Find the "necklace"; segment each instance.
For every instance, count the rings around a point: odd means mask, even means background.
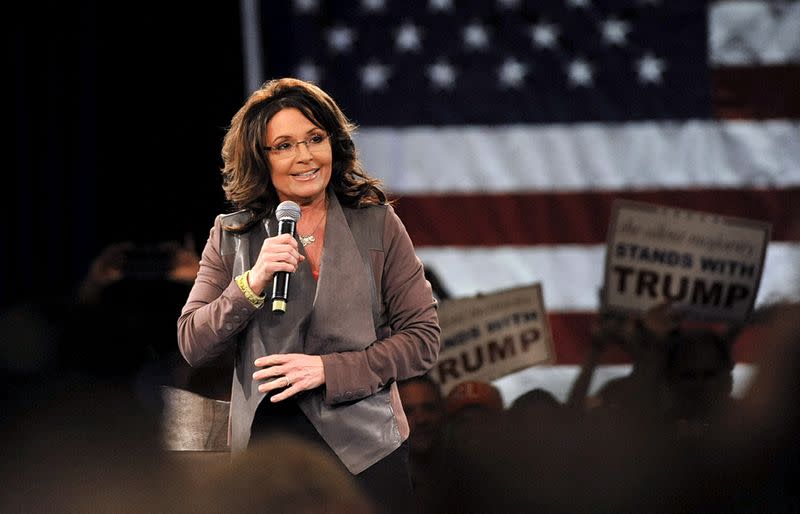
[[[319,226],[320,226],[321,222],[325,217],[326,213],[324,211],[323,213],[313,230],[309,234],[305,235],[298,234],[299,239],[304,248],[305,247],[315,242],[316,240],[314,234]]]

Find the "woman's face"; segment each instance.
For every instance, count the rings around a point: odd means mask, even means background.
[[[291,200],[303,206],[322,200],[331,177],[332,167],[332,152],[330,142],[325,131],[315,125],[296,108],[286,108],[277,112],[268,123],[265,145],[274,149],[267,152],[271,170],[271,180],[277,192],[280,201]]]

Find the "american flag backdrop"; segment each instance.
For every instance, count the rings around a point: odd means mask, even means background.
[[[356,142],[368,172],[384,181],[425,265],[438,276],[450,296],[457,298],[541,281],[554,335],[558,364],[579,362],[602,280],[606,233],[613,199],[624,198],[767,221],[774,226],[758,303],[798,294],[800,248],[800,2],[731,1],[707,3],[696,0],[379,0],[347,1],[297,0],[262,2],[259,29],[265,78],[296,76],[319,83],[359,126]],[[748,360],[748,349],[740,346],[737,359]]]

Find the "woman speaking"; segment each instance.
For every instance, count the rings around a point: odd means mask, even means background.
[[[332,451],[375,500],[395,511],[411,505],[407,461],[408,426],[395,382],[423,374],[437,361],[440,333],[435,300],[408,235],[377,181],[362,170],[351,135],[354,128],[330,96],[313,84],[295,79],[272,80],[253,93],[233,118],[223,144],[223,190],[238,211],[217,217],[202,255],[198,275],[178,321],[179,346],[185,358],[193,367],[208,362],[234,346],[235,360],[231,399],[230,440],[232,452],[244,450],[252,439],[278,430],[319,442]],[[299,210],[294,233],[279,228],[275,210],[280,205]],[[272,290],[275,276],[291,276],[285,302],[278,300],[273,311]]]

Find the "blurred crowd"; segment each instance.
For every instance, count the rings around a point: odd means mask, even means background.
[[[783,303],[761,308],[746,325],[704,325],[684,320],[666,304],[639,315],[600,314],[586,348],[586,359],[564,403],[544,389],[535,389],[507,400],[491,382],[464,381],[445,391],[427,375],[398,384],[410,427],[411,468],[417,512],[566,512],[800,512],[796,482],[800,351],[800,304]],[[225,402],[229,397],[232,363],[228,354],[206,368],[191,369],[178,354],[174,325],[200,262],[191,244],[170,242],[147,246],[123,243],[104,249],[71,299],[27,302],[7,308],[0,316],[3,379],[6,386],[2,411],[2,512],[316,512],[381,513],[381,506],[370,503],[347,474],[325,452],[287,434],[265,440],[241,458],[208,458],[200,452],[169,452],[162,439],[162,387],[167,386]],[[754,379],[741,397],[733,398],[733,347],[743,332],[757,333],[761,348]],[[616,345],[630,357],[631,372],[590,393],[590,382],[605,352]]]
[[[499,390],[489,382],[461,382],[444,395],[434,380],[424,377],[402,384],[401,395],[412,427],[411,446],[412,474],[420,512],[799,512],[800,508],[793,471],[797,465],[797,369],[800,364],[800,304],[780,304],[766,309],[748,326],[705,326],[682,320],[665,304],[640,316],[602,315],[596,324],[584,364],[565,403],[559,402],[552,393],[538,388],[520,395],[504,409]],[[763,349],[756,376],[742,398],[733,398],[732,347],[743,330],[759,331]],[[632,359],[630,374],[607,382],[594,393],[589,395],[591,376],[609,345],[620,345]]]

